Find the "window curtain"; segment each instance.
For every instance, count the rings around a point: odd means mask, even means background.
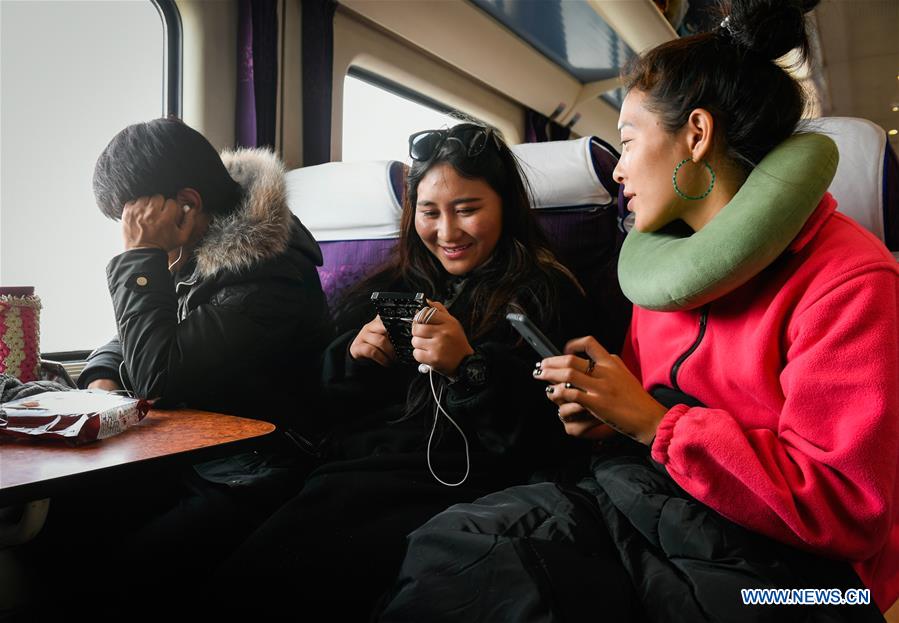
[[[525,117],[525,142],[530,143],[535,143],[559,140],[566,140],[570,138],[571,132],[570,128],[565,127],[545,116],[531,109],[527,109]]]
[[[236,142],[238,147],[267,147],[274,150],[276,135],[277,78],[278,72],[277,43],[278,37],[277,0],[240,0],[238,27],[238,76],[236,118]]]
[[[561,7],[557,4],[534,2],[515,2],[509,3],[509,8],[521,23],[541,24],[541,29],[546,45],[553,50],[563,58],[568,58],[570,54]],[[528,108],[526,112],[525,123],[525,143],[535,143],[568,139],[571,133],[569,128],[564,127],[554,121],[552,117],[548,117]]]
[[[330,162],[333,58],[333,19],[337,3],[333,0],[303,0],[302,5],[303,126],[303,166],[309,166]]]

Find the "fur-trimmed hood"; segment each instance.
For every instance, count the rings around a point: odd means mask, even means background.
[[[321,252],[316,242],[304,227],[296,227],[294,218],[288,206],[283,163],[268,149],[223,150],[221,157],[230,175],[244,190],[245,195],[240,205],[230,214],[212,219],[208,231],[194,252],[196,259],[196,274],[204,279],[225,271],[237,273],[284,253],[288,246],[296,247],[316,264],[321,265]]]

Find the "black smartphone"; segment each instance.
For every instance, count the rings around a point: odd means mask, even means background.
[[[405,363],[415,363],[412,353],[414,349],[411,344],[411,335],[412,320],[417,312],[428,304],[423,293],[383,292],[376,291],[371,294],[371,301],[387,330],[389,339],[394,348],[398,360]]]
[[[561,355],[561,351],[538,329],[528,317],[523,314],[517,313],[509,313],[505,317],[519,333],[536,351],[541,357],[546,358]]]

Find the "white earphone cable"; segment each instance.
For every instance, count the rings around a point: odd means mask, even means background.
[[[171,263],[168,267],[168,270],[171,271],[174,266],[178,264],[178,263],[181,259],[183,254],[183,246],[179,248],[179,254],[175,261]]]
[[[441,400],[443,393],[443,388],[441,388],[439,396],[435,389],[433,375],[433,370],[429,368],[428,370],[430,386],[433,396],[436,402],[436,406],[434,414],[434,420],[428,442],[427,447],[427,459],[428,467],[433,477],[443,485],[452,487],[461,485],[465,482],[469,474],[470,466],[469,446],[466,435],[462,429],[444,409],[441,404]],[[435,433],[438,417],[441,413],[446,417],[459,432],[462,436],[465,446],[466,469],[462,479],[454,483],[447,482],[441,479],[435,472],[431,463],[431,445]]]
[[[130,397],[133,397],[133,393],[127,386],[124,380],[124,375],[122,369],[124,365],[124,359],[118,366],[119,381],[124,392]]]

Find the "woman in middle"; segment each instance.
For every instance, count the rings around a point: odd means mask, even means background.
[[[508,312],[525,313],[557,345],[587,331],[583,291],[571,273],[556,260],[532,214],[526,185],[514,155],[493,128],[465,122],[450,129],[421,132],[410,137],[411,170],[408,177],[399,243],[389,264],[354,288],[337,307],[337,329],[344,332],[324,353],[325,411],[319,417],[332,419],[334,431],[326,463],[310,476],[303,490],[264,524],[227,564],[223,586],[240,585],[256,611],[261,607],[280,612],[297,604],[323,603],[336,620],[365,620],[381,593],[389,587],[399,568],[406,534],[451,504],[471,500],[499,488],[539,478],[559,478],[587,452],[583,442],[568,438],[554,408],[530,379],[535,355],[504,318]],[[429,305],[411,322],[413,363],[399,361],[382,322],[369,301],[373,291],[424,293]]]

